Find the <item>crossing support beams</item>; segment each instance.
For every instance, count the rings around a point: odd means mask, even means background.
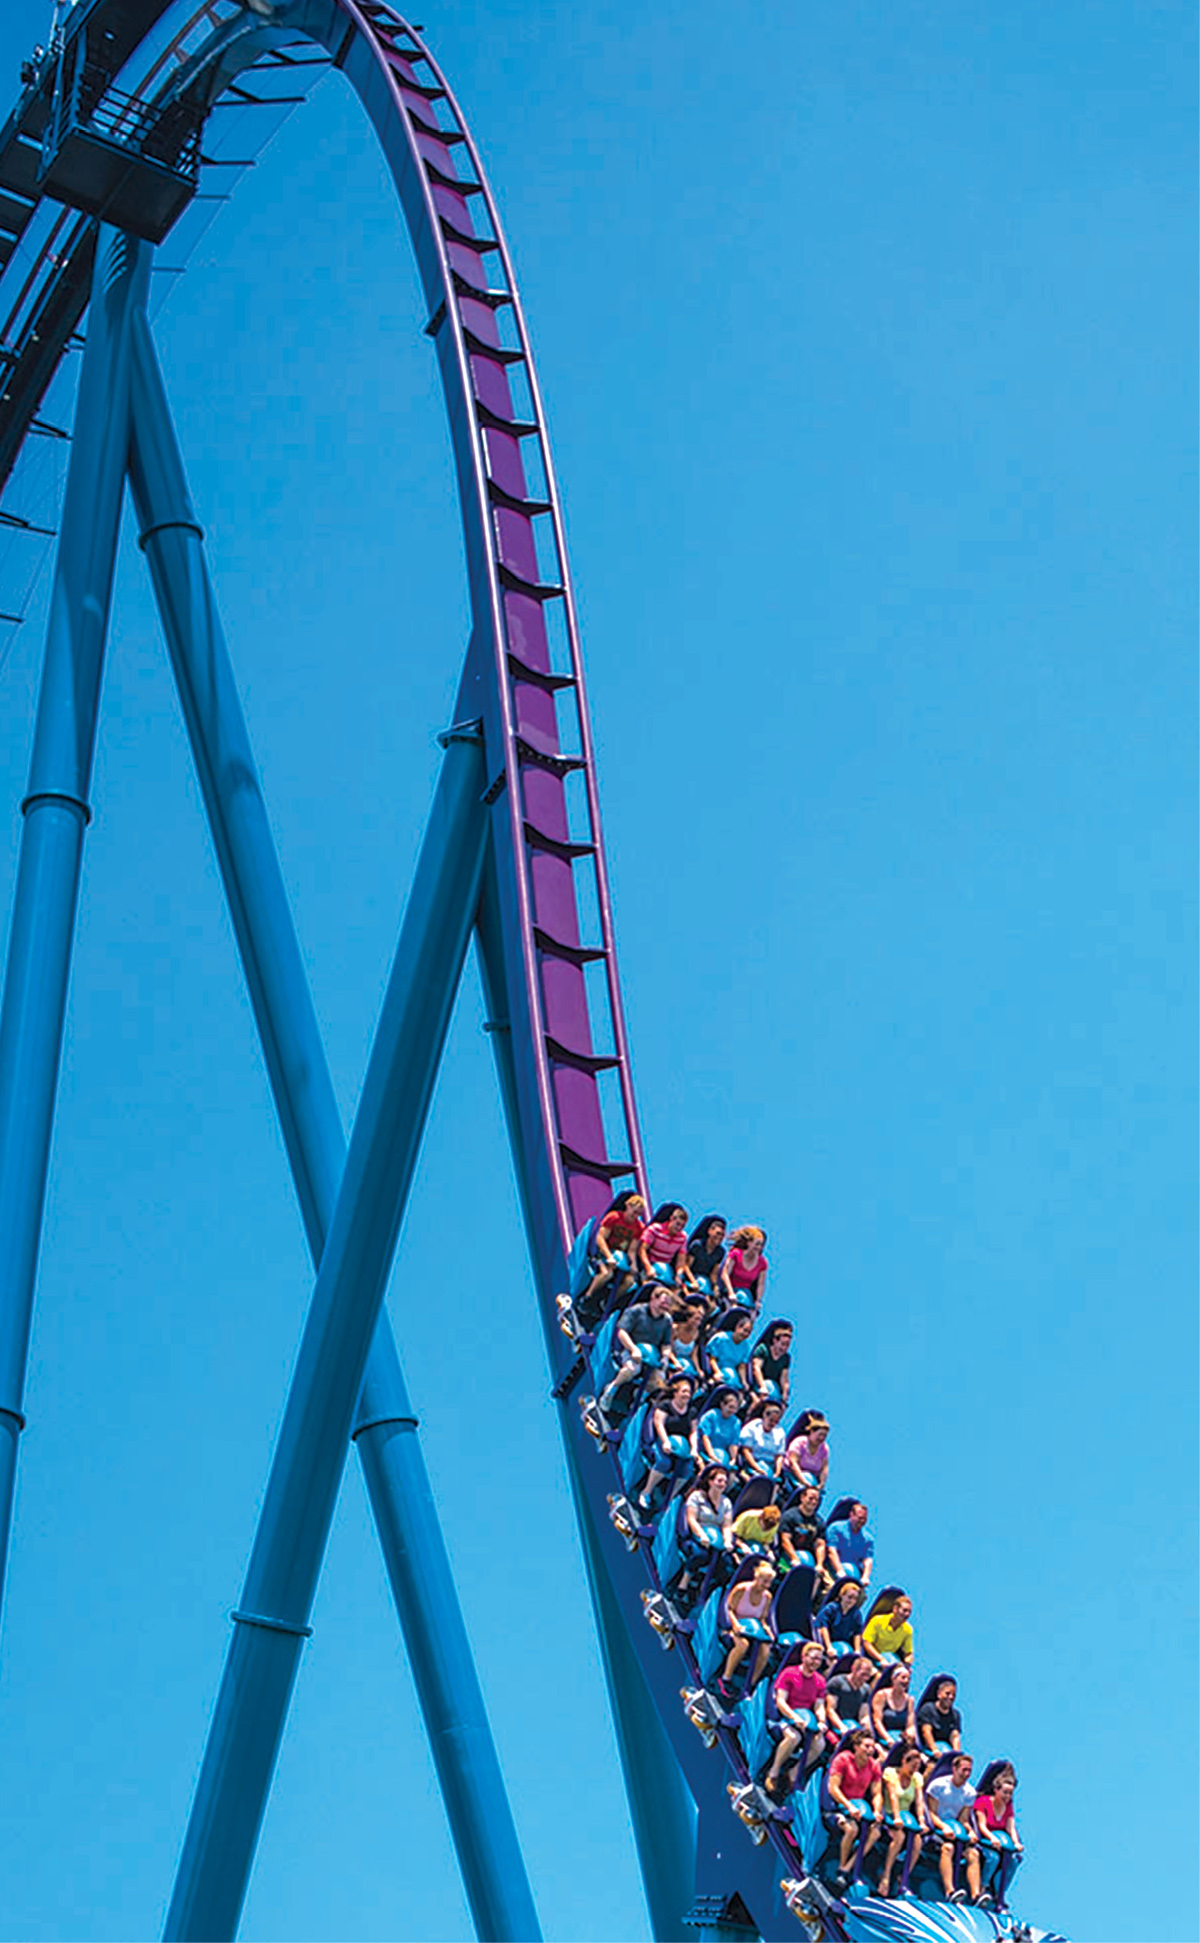
[[[251,748],[148,321],[143,313],[134,319],[133,401],[130,473],[139,523],[313,1259],[320,1266],[346,1160],[343,1131]],[[537,1939],[537,1918],[387,1310],[380,1308],[356,1413],[354,1433],[477,1933],[481,1939]],[[420,872],[435,886],[445,864],[454,866],[446,892],[456,907],[455,925],[469,930],[478,893],[475,855],[486,812],[469,801],[483,795],[482,764],[472,730],[450,741],[446,765],[464,772],[457,815],[465,827],[439,853],[424,855]],[[169,1920],[169,1934],[233,1934],[235,1884],[223,1882],[223,1859],[211,1849],[219,1819],[214,1802],[209,1846],[190,1836]],[[274,1669],[267,1710],[285,1715],[303,1631],[259,1643],[256,1658]],[[222,1778],[228,1816],[242,1827],[250,1858],[269,1783],[269,1766],[257,1800]],[[418,1145],[453,993],[451,986],[421,1074],[411,1140]],[[400,950],[414,953],[413,978],[422,979],[411,906]],[[456,941],[446,963],[463,956]],[[239,1692],[238,1709],[254,1704]]]

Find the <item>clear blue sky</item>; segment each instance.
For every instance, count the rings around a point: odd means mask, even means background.
[[[797,1391],[832,1414],[835,1480],[869,1496],[884,1568],[915,1591],[920,1667],[957,1670],[974,1745],[1018,1762],[1026,1914],[1082,1943],[1175,1943],[1195,1936],[1195,1501],[1194,14],[1182,5],[685,5],[590,10],[545,0],[465,0],[421,15],[477,132],[514,248],[550,417],[581,608],[638,1091],[656,1189],[768,1227],[780,1307],[803,1321]],[[37,1307],[0,1681],[5,1767],[0,1938],[143,1938],[160,1923],[312,1277],[140,558],[127,539],[120,572]],[[366,122],[335,79],[291,122],[215,226],[159,321],[161,350],[342,1104],[352,1114],[465,642],[466,605],[447,439],[415,275]],[[645,1923],[473,970],[464,990],[390,1298],[548,1937],[639,1938]],[[458,1939],[471,1934],[359,1479],[349,1471],[243,1924],[245,1939]],[[37,609],[0,675],[0,894],[11,884],[43,621]],[[11,0],[0,18],[0,100],[50,15],[42,0]]]

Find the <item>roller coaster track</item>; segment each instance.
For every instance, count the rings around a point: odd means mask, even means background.
[[[66,18],[65,49],[84,36],[132,103],[183,104],[201,123],[201,174],[224,165],[206,146],[218,112],[287,109],[329,63],[342,70],[375,127],[409,228],[443,382],[458,478],[473,621],[457,717],[482,721],[492,851],[480,917],[487,994],[552,1373],[656,1935],[677,1937],[685,1920],[708,1934],[798,1935],[781,1883],[805,1875],[804,1845],[789,1811],[745,1805],[752,1782],[736,1713],[717,1713],[703,1738],[686,1714],[680,1691],[703,1686],[690,1628],[647,1624],[646,1599],[662,1592],[651,1534],[617,1530],[608,1507],[626,1488],[616,1448],[596,1445],[580,1420],[579,1397],[604,1377],[558,1329],[555,1298],[578,1269],[576,1239],[622,1184],[648,1191],[623,1013],[576,613],[542,403],[507,246],[477,150],[446,80],[416,31],[379,0],[289,0],[258,13],[226,0],[86,0]],[[39,190],[39,161],[63,50],[53,48],[34,71],[0,137],[0,494],[29,439],[45,429],[38,413],[84,319],[96,249],[98,216],[54,203]],[[995,1937],[1012,1933],[1007,1922],[981,1911],[872,1905],[872,1917],[822,1914],[818,1902],[802,1917],[811,1935]],[[679,1856],[695,1856],[694,1877],[680,1869]]]

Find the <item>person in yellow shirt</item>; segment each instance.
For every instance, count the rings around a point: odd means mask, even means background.
[[[862,1650],[877,1664],[883,1664],[883,1655],[892,1655],[911,1668],[914,1648],[914,1635],[910,1621],[913,1608],[911,1598],[902,1590],[890,1588],[881,1592],[875,1600],[862,1632]]]
[[[781,1518],[780,1509],[775,1505],[769,1504],[760,1508],[744,1510],[733,1522],[734,1539],[740,1547],[758,1547],[773,1548],[778,1541]]]

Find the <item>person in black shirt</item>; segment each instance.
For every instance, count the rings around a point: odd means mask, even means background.
[[[750,1368],[753,1386],[757,1395],[778,1399],[786,1405],[788,1401],[791,1363],[790,1347],[793,1334],[792,1324],[784,1319],[776,1319],[769,1323],[762,1333],[752,1353]]]
[[[678,1377],[670,1383],[653,1408],[652,1415],[653,1444],[652,1465],[638,1499],[639,1508],[648,1512],[652,1496],[658,1485],[670,1479],[687,1475],[699,1463],[693,1401],[693,1385],[689,1377]]]
[[[957,1688],[955,1678],[947,1673],[938,1673],[928,1682],[918,1701],[916,1720],[921,1745],[933,1754],[944,1751],[936,1743],[941,1743],[952,1752],[961,1752],[962,1717],[955,1704]]]
[[[797,1553],[806,1552],[812,1556],[816,1566],[818,1587],[827,1582],[829,1576],[825,1571],[826,1540],[824,1523],[817,1514],[821,1493],[816,1486],[807,1486],[801,1491],[795,1504],[783,1514],[780,1530],[780,1540],[783,1553],[791,1565],[798,1563]]]
[[[724,1218],[717,1214],[708,1214],[701,1218],[689,1238],[686,1254],[687,1269],[693,1279],[707,1281],[710,1306],[715,1308],[718,1296],[717,1275],[726,1253],[723,1243],[727,1225]]]

